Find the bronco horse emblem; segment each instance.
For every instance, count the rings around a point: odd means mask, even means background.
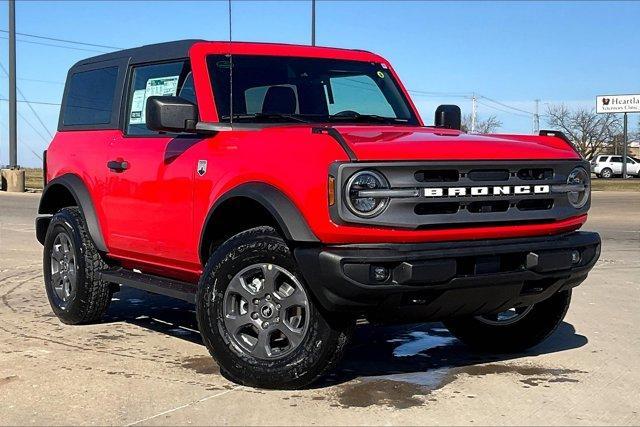
[[[199,176],[203,176],[206,173],[207,169],[207,160],[199,160],[197,166],[197,172]]]

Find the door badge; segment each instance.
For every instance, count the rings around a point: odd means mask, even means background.
[[[206,173],[207,169],[207,160],[199,160],[197,166],[197,172],[199,176],[203,176]]]

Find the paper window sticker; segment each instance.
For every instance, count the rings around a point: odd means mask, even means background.
[[[145,109],[146,99],[145,95],[146,89],[140,89],[134,91],[132,98],[131,110],[129,124],[141,124],[145,123]]]

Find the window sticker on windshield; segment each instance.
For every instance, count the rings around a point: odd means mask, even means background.
[[[140,124],[145,123],[144,112],[145,102],[145,89],[141,89],[139,90],[135,90],[133,94],[131,107],[130,120],[130,124]]]
[[[129,124],[142,124],[146,123],[145,112],[147,99],[151,96],[176,96],[179,76],[168,76],[166,77],[152,78],[147,81],[145,89],[135,90],[132,97]]]
[[[377,76],[380,78],[384,78],[385,76],[383,72],[381,71],[377,71]]]

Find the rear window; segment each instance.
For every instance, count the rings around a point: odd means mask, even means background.
[[[111,120],[115,90],[118,74],[118,66],[76,73],[70,77],[62,123],[66,126],[83,125],[94,125],[109,124]]]

